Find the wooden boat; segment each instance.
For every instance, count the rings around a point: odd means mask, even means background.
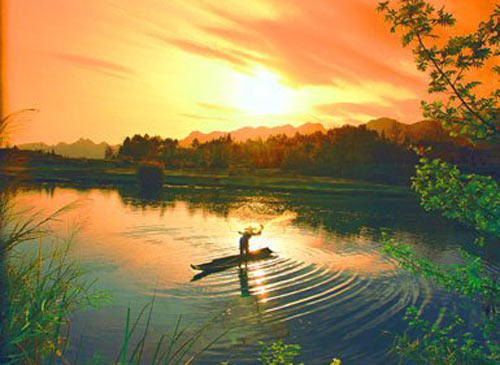
[[[224,270],[231,267],[239,265],[245,262],[245,260],[248,262],[255,261],[267,258],[272,255],[273,251],[266,247],[254,251],[250,251],[246,257],[242,257],[239,255],[233,255],[215,259],[210,262],[197,265],[191,264],[191,267],[196,270],[213,272],[214,271],[219,271]]]

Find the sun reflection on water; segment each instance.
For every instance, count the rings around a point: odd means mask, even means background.
[[[78,190],[57,188],[51,195],[38,191],[25,191],[17,197],[18,206],[36,204],[36,208],[51,212],[54,208],[85,197],[85,204],[64,216],[53,228],[63,233],[68,222],[87,219],[76,239],[73,253],[98,276],[101,284],[117,295],[116,304],[126,307],[130,301],[150,300],[150,295],[157,295],[161,316],[181,313],[195,322],[230,305],[234,325],[244,329],[229,344],[255,343],[272,335],[287,336],[291,329],[304,338],[334,338],[341,342],[347,332],[353,337],[380,328],[380,324],[394,320],[409,303],[429,303],[434,292],[420,283],[401,275],[392,262],[383,257],[370,230],[374,226],[352,232],[347,221],[351,216],[346,213],[328,227],[323,223],[315,225],[304,220],[301,206],[290,205],[296,212],[288,211],[283,197],[269,196],[259,193],[254,196],[226,196],[220,193],[207,195],[190,191],[182,196],[173,192],[162,201],[157,201],[152,205],[134,196],[125,197],[115,190]],[[239,228],[263,223],[264,229],[262,235],[250,238],[250,250],[268,247],[275,253],[270,258],[210,274],[194,282],[189,281],[199,272],[189,266],[239,253]],[[103,322],[102,317],[89,315],[84,321],[102,330],[95,333],[109,333],[110,339],[118,336],[107,328],[121,325],[123,318],[111,313]],[[413,235],[399,236],[412,244],[425,237],[418,232]],[[364,212],[357,206],[357,217]]]

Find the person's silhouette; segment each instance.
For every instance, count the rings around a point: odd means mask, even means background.
[[[243,236],[240,239],[239,244],[240,256],[246,259],[241,261],[247,262],[246,258],[249,253],[249,241],[252,236],[260,235],[262,233],[263,227],[262,223],[259,230],[254,230],[254,228],[252,227],[248,227],[243,231],[241,231],[237,232]]]

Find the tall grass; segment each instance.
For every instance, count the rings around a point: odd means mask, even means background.
[[[85,281],[84,274],[75,261],[69,258],[70,239],[62,243],[51,235],[47,225],[73,206],[66,206],[45,217],[30,211],[17,211],[12,204],[12,185],[1,179],[0,184],[0,364],[37,364],[50,362],[67,363],[65,353],[68,343],[69,324],[71,315],[74,311],[87,305],[94,305],[104,296],[92,290],[92,283]],[[14,116],[27,112],[36,111],[35,109],[24,109],[0,119],[0,148],[7,144],[9,126]],[[33,245],[33,241],[38,243],[36,253],[30,254],[28,249],[22,244]],[[42,249],[49,241],[53,242],[48,251]]]
[[[93,290],[93,283],[85,281],[85,274],[76,262],[69,257],[71,238],[62,241],[53,237],[47,239],[47,223],[66,209],[62,209],[47,218],[36,219],[32,217],[19,222],[15,218],[17,214],[3,208],[0,235],[5,253],[4,272],[6,286],[4,296],[5,304],[3,308],[4,327],[3,331],[4,339],[1,363],[12,364],[39,364],[43,361],[66,363],[65,354],[69,339],[70,317],[75,310],[95,305],[106,296]],[[34,252],[21,244],[32,245],[36,243],[26,241],[36,241],[38,246]],[[43,246],[50,245],[47,250]]]
[[[148,336],[151,336],[151,321],[155,299],[153,298],[152,302],[143,306],[133,322],[131,320],[131,311],[130,306],[127,310],[124,335],[122,347],[117,355],[115,364],[119,364],[136,365],[140,364],[163,365],[191,364],[216,342],[228,333],[230,329],[225,329],[215,336],[212,335],[216,324],[220,323],[220,321],[225,314],[224,312],[192,330],[189,326],[182,326],[182,317],[180,314],[175,325],[168,333],[160,335],[157,339],[150,342],[154,345],[154,350],[146,354],[145,347]],[[140,333],[137,329],[142,321],[144,325],[144,329]],[[148,315],[145,317],[146,310]]]

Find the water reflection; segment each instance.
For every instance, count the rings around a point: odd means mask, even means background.
[[[248,282],[248,267],[239,267],[238,272],[239,279],[240,285],[241,296],[243,297],[247,297],[251,295],[250,292],[250,288]]]
[[[455,248],[471,241],[472,234],[441,218],[423,213],[413,197],[361,196],[294,194],[236,190],[179,188],[166,190],[159,196],[150,197],[142,195],[133,187],[102,189],[73,189],[44,185],[18,191],[17,202],[20,207],[33,205],[48,212],[76,200],[85,200],[85,204],[65,217],[66,221],[58,223],[53,227],[63,233],[69,222],[86,220],[75,246],[75,254],[92,274],[99,278],[100,286],[115,293],[114,305],[125,308],[131,302],[147,301],[155,288],[161,318],[176,318],[181,312],[188,321],[199,322],[229,306],[232,312],[232,325],[241,330],[237,336],[222,340],[204,360],[204,364],[219,363],[237,346],[238,360],[252,357],[255,351],[251,344],[272,339],[277,335],[303,346],[305,363],[326,363],[335,354],[350,363],[381,363],[389,361],[384,354],[391,340],[381,335],[382,331],[399,328],[405,308],[411,304],[436,312],[450,300],[426,282],[407,275],[380,253],[380,230],[386,229],[399,239],[434,259],[449,262],[456,260]],[[238,252],[238,230],[252,222],[264,223],[264,234],[251,240],[251,250],[267,246],[278,254],[267,260],[208,274],[194,272],[189,264],[208,261]],[[115,314],[98,312],[82,314],[75,324],[75,332],[91,325],[96,338],[88,352],[106,352],[105,346],[119,338],[123,319]]]

